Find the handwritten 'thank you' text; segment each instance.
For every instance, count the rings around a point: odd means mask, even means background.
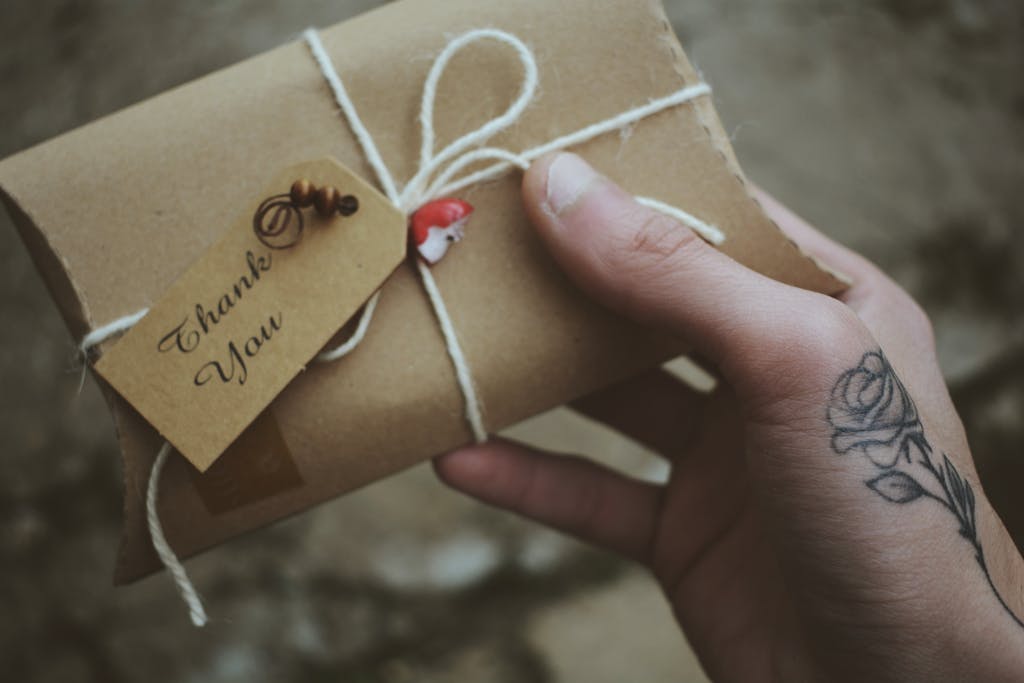
[[[187,354],[196,351],[207,337],[231,312],[244,299],[245,293],[253,289],[271,268],[272,262],[270,253],[258,256],[251,251],[246,251],[246,269],[227,291],[220,295],[213,306],[208,306],[201,302],[196,303],[192,312],[184,316],[181,322],[162,336],[157,345],[158,351],[162,353],[175,351]],[[270,315],[256,332],[240,342],[230,338],[225,344],[224,353],[204,362],[194,374],[193,383],[198,387],[216,379],[224,383],[236,382],[240,385],[244,385],[249,376],[249,362],[282,326],[283,317],[281,311]]]

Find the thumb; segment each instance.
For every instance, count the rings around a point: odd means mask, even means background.
[[[539,233],[560,265],[577,284],[599,301],[630,318],[675,332],[721,369],[735,384],[747,384],[754,359],[763,367],[775,352],[788,354],[809,339],[820,339],[834,317],[838,335],[849,337],[851,311],[833,299],[779,283],[750,270],[703,241],[694,232],[667,215],[637,203],[634,198],[574,154],[562,153],[537,161],[524,176],[523,192],[526,208]],[[813,320],[813,332],[808,327],[808,319]]]

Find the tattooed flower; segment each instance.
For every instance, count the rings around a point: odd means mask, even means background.
[[[842,454],[858,450],[864,453],[876,466],[887,469],[893,467],[903,455],[910,462],[910,445],[929,450],[915,405],[886,359],[880,352],[869,352],[863,356],[860,364],[842,375],[833,388],[827,416],[833,428],[832,445],[836,452]]]
[[[1001,607],[1019,627],[1024,628],[1024,622],[1008,605],[994,584],[985,559],[978,533],[975,496],[971,483],[960,474],[948,456],[943,452],[941,465],[933,459],[933,450],[926,437],[914,403],[881,351],[865,353],[857,367],[842,374],[834,385],[826,416],[834,430],[830,442],[838,455],[860,450],[874,465],[883,470],[864,484],[888,503],[906,505],[925,498],[938,502],[960,522],[959,534],[973,546],[975,558]],[[910,464],[912,446],[917,448],[917,460],[912,472],[904,471],[895,465],[903,458]],[[926,474],[924,486],[919,477]]]

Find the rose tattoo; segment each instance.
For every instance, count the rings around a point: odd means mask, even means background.
[[[912,445],[920,447],[925,441],[922,427],[915,404],[881,352],[866,353],[858,366],[844,373],[834,386],[828,410],[828,419],[833,428],[832,447],[838,453],[843,454],[856,450],[860,451],[880,468],[892,468],[902,457],[910,464]]]
[[[864,483],[889,503],[908,504],[921,499],[930,499],[946,508],[959,522],[959,534],[972,545],[976,559],[993,593],[1006,613],[1023,629],[1024,623],[1011,610],[994,585],[986,563],[976,524],[975,497],[972,486],[959,472],[944,452],[940,465],[933,459],[934,451],[927,439],[915,404],[881,350],[865,353],[858,365],[842,374],[833,386],[826,415],[832,430],[831,447],[839,455],[860,452],[882,472]],[[924,481],[914,475],[915,470],[926,475]]]

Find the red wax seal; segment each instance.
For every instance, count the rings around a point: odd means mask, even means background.
[[[438,262],[445,254],[452,243],[461,240],[464,235],[464,227],[474,209],[469,203],[458,199],[446,198],[429,202],[418,209],[410,218],[410,237],[421,257],[432,265]]]

